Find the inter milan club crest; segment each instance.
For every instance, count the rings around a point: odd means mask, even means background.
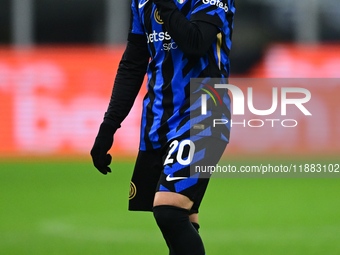
[[[178,3],[183,4],[185,1],[186,0],[177,0]]]
[[[162,24],[164,23],[159,14],[157,9],[155,9],[154,16],[155,19],[157,23]]]
[[[137,192],[136,186],[131,180],[130,184],[129,199],[130,200],[134,198]]]

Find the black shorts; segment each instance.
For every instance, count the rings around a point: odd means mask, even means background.
[[[134,170],[130,186],[129,203],[129,210],[136,211],[152,211],[155,192],[162,191],[176,192],[186,196],[194,202],[190,212],[197,213],[207,187],[210,177],[210,173],[194,173],[195,166],[215,166],[220,159],[227,145],[227,142],[216,138],[204,136],[193,136],[189,138],[176,138],[170,141],[162,148],[153,150],[139,151]]]

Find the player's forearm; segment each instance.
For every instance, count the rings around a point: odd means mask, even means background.
[[[142,84],[146,71],[149,58],[149,54],[145,40],[145,35],[140,35],[130,34],[127,46],[119,66],[115,80],[110,102],[107,112],[105,113],[104,122],[110,125],[115,131],[119,128],[121,123],[126,117],[131,109]]]
[[[179,10],[173,0],[154,0],[165,26],[169,33],[176,43],[186,56],[190,57],[199,58],[203,56],[208,50],[211,45],[216,38],[216,36],[219,30],[215,25],[202,21],[191,21],[186,18]]]

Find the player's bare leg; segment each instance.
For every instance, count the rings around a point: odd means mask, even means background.
[[[170,250],[170,255],[174,254],[179,255],[204,255],[205,253],[203,244],[198,232],[198,214],[196,213],[189,215],[189,211],[193,205],[193,201],[184,195],[173,192],[157,192],[155,195],[153,212],[157,223],[161,230]]]
[[[156,192],[154,200],[154,205],[152,206],[166,205],[170,205],[190,210],[194,202],[187,197],[181,194],[173,192],[165,192],[159,191],[161,192]]]
[[[193,223],[197,223],[198,225],[199,222],[198,217],[198,213],[193,213],[189,215],[189,220]]]

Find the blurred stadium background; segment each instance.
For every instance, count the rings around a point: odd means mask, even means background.
[[[108,103],[118,63],[124,49],[129,21],[129,1],[107,0],[0,0],[0,254],[166,254],[165,244],[150,214],[127,212],[127,198],[134,157],[138,151],[141,102],[145,92],[144,86],[136,101],[135,106],[115,137],[113,171],[110,177],[102,176],[92,167],[89,152]],[[313,111],[313,121],[304,122],[292,131],[277,134],[273,129],[251,130],[235,130],[223,160],[228,164],[239,165],[266,164],[339,163],[340,145],[340,84],[339,80],[340,72],[340,6],[337,0],[281,0],[237,0],[231,59],[231,76],[245,78],[330,78],[326,85],[311,82],[312,101],[309,106]],[[339,254],[340,218],[339,179],[213,179],[201,210],[202,236],[206,243],[207,254]],[[266,86],[253,88],[259,97],[269,95]],[[256,103],[261,108],[261,102]]]

